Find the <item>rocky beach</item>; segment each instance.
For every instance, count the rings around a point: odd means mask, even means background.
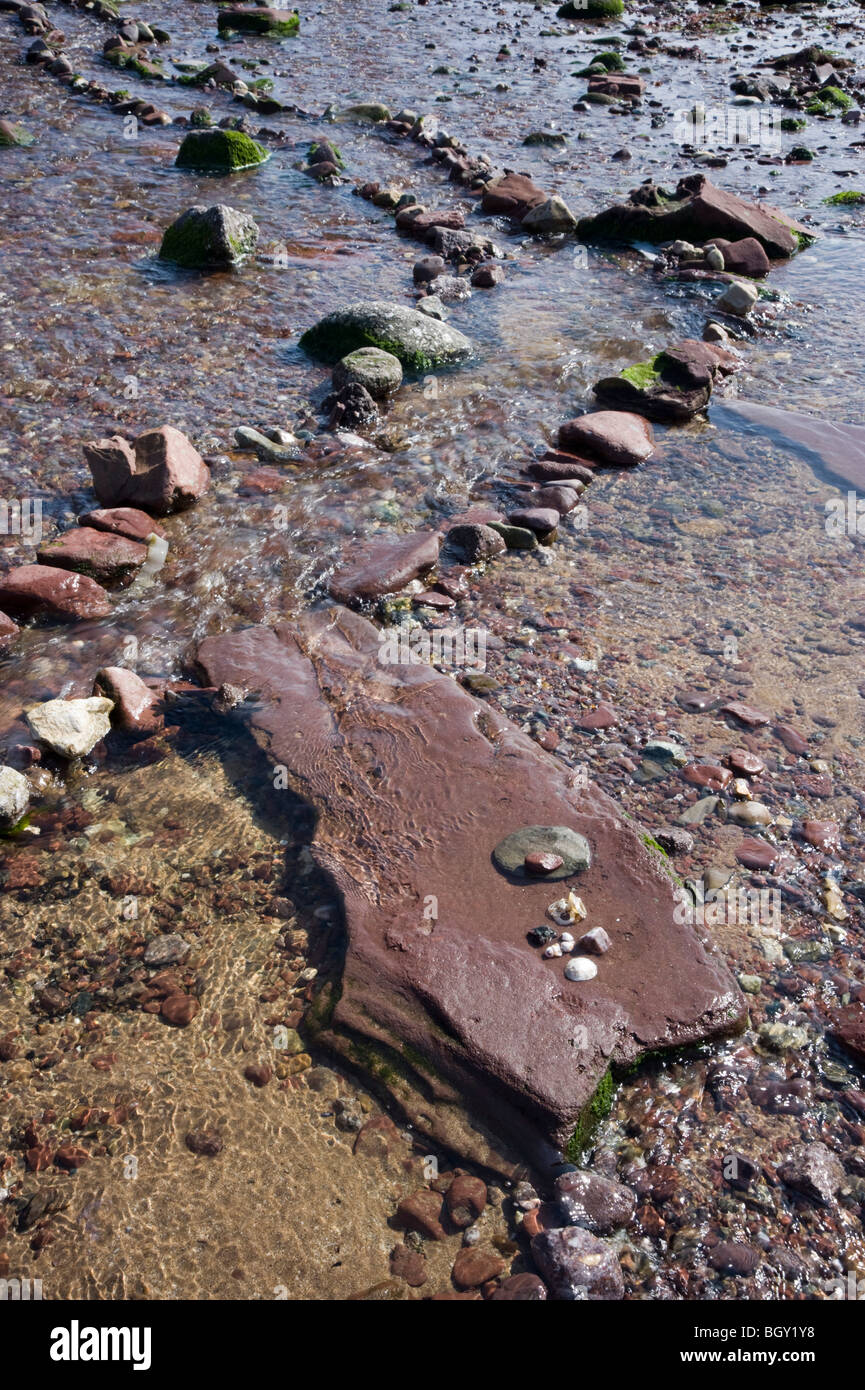
[[[839,1303],[865,1296],[865,295],[865,11],[862,4],[605,0],[324,0],[299,10],[201,0],[0,0],[0,365],[0,1287],[4,1298],[53,1302],[572,1301],[721,1305]]]

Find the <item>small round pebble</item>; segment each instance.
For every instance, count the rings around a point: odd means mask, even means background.
[[[578,956],[569,961],[564,972],[566,978],[571,981],[584,982],[595,978],[598,973],[598,967],[593,960],[585,956]]]
[[[525,856],[524,866],[527,873],[534,876],[542,876],[551,874],[562,867],[563,861],[561,856],[550,852],[531,852]]]

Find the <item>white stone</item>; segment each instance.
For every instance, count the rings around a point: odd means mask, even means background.
[[[759,297],[757,288],[753,285],[742,281],[732,281],[716,303],[716,308],[740,316],[746,316],[753,307]]]
[[[706,249],[705,256],[706,265],[711,269],[718,271],[723,271],[725,263],[723,254],[716,246],[710,246]]]
[[[578,982],[584,982],[595,978],[598,973],[598,966],[590,957],[579,956],[574,958],[566,965],[564,973],[567,980]]]
[[[572,231],[576,228],[577,220],[561,198],[554,196],[529,211],[522,220],[521,226],[524,230],[541,234],[546,234]]]
[[[115,703],[107,698],[94,696],[80,699],[55,699],[33,707],[26,714],[27,721],[34,735],[55,752],[66,758],[86,756],[100,740],[108,734],[111,726],[109,716]]]
[[[17,770],[4,765],[0,767],[0,827],[7,828],[14,826],[22,819],[28,809],[31,789],[28,780]]]

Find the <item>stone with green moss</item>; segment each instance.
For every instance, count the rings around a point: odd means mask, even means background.
[[[865,193],[852,190],[846,190],[827,197],[824,202],[829,205],[859,205],[865,203]]]
[[[786,133],[793,133],[798,132],[806,128],[808,123],[803,117],[783,117],[780,122],[780,129]]]
[[[299,31],[300,19],[297,11],[281,10],[257,6],[234,6],[223,8],[219,13],[217,23],[220,34],[230,31],[251,33],[281,38],[295,36]]]
[[[355,103],[339,111],[337,119],[363,121],[377,124],[391,120],[391,113],[388,107],[379,103]]]
[[[34,144],[35,137],[23,126],[17,123],[4,120],[0,120],[0,148],[9,147],[25,147]]]
[[[565,19],[577,20],[582,19],[601,19],[614,18],[622,15],[624,11],[624,5],[623,0],[567,0],[557,11],[557,17]]]
[[[252,217],[226,205],[195,205],[187,210],[166,229],[160,249],[160,258],[190,269],[232,266],[254,251],[259,237],[259,229]]]
[[[617,1085],[609,1068],[600,1081],[592,1098],[583,1109],[564,1153],[569,1162],[578,1162],[587,1148],[592,1135],[600,1122],[608,1116],[611,1111]]]
[[[361,347],[376,347],[393,354],[407,369],[420,372],[454,364],[471,355],[472,346],[469,340],[457,330],[415,310],[381,301],[360,301],[328,315],[301,336],[300,345],[311,357],[327,362],[336,362]]]
[[[620,375],[640,390],[645,390],[649,388],[659,380],[661,374],[659,365],[660,353],[653,358],[644,362],[638,363],[623,369]]]
[[[239,131],[215,129],[188,133],[181,144],[175,162],[177,167],[222,172],[233,172],[254,167],[262,163],[269,157],[266,150],[250,137]]]

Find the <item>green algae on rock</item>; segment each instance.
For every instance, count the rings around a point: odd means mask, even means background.
[[[15,147],[26,147],[32,145],[35,141],[35,137],[20,124],[0,119],[0,148]]]
[[[248,7],[240,6],[223,8],[219,13],[217,23],[220,34],[230,31],[251,33],[281,38],[294,36],[299,32],[300,20],[298,11],[281,10],[256,5]]]
[[[167,228],[164,234],[159,253],[160,258],[191,269],[235,265],[254,250],[259,236],[258,226],[250,216],[226,205],[207,206],[200,204],[188,209]]]
[[[381,301],[360,301],[326,316],[301,336],[300,345],[310,356],[326,362],[336,362],[361,347],[377,347],[397,357],[405,368],[416,371],[425,371],[459,362],[471,355],[472,346],[468,338],[457,330],[415,310]]]
[[[345,120],[357,120],[378,124],[391,120],[391,113],[388,107],[380,103],[355,103],[339,111],[336,119]]]
[[[254,167],[266,161],[269,157],[268,152],[252,138],[242,132],[233,130],[213,129],[190,132],[185,136],[179,148],[175,163],[180,168],[234,172]]]
[[[624,10],[623,0],[567,0],[557,11],[557,17],[565,19],[599,19],[614,18],[623,14]]]

